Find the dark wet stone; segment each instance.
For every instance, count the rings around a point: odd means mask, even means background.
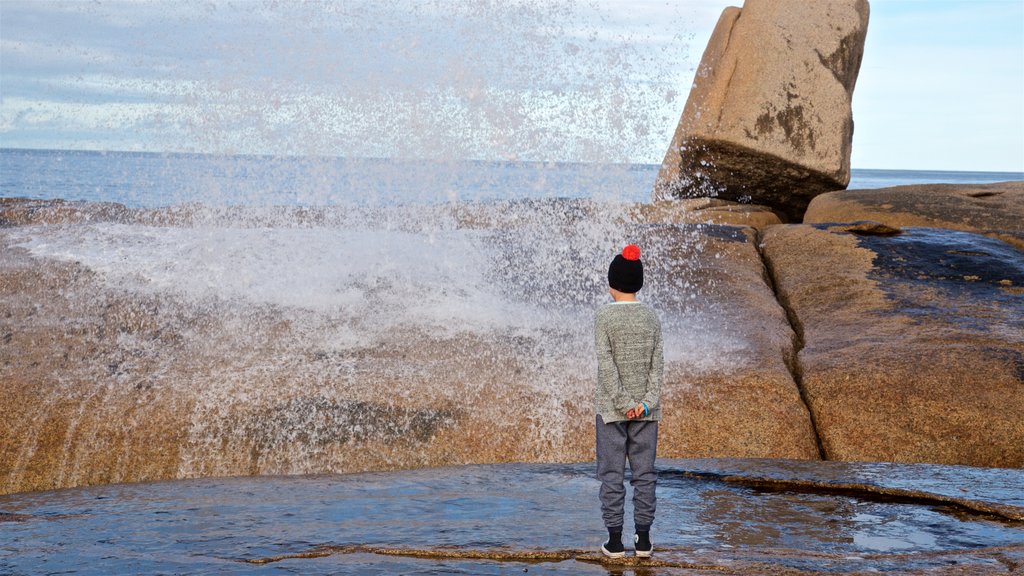
[[[1006,520],[1024,522],[1024,493],[1021,489],[1024,471],[1013,469],[1000,469],[922,464],[900,464],[885,462],[833,462],[793,461],[781,466],[767,460],[702,460],[687,460],[684,473],[703,474],[725,481],[752,486],[768,487],[760,481],[777,482],[780,489],[798,490],[803,487],[828,491],[839,494],[845,491],[867,498],[873,494],[902,498],[909,503],[929,504],[934,503],[951,504],[982,515],[991,514]]]
[[[866,236],[894,236],[902,233],[902,229],[871,221],[859,221],[851,224],[835,225],[824,227],[831,231],[841,231]]]
[[[1015,309],[1021,311],[1014,323],[1012,314],[1005,320],[1024,329],[1024,299],[1011,288],[1024,286],[1024,253],[999,240],[967,232],[926,228],[908,228],[905,234],[893,237],[864,236],[859,239],[860,245],[873,251],[876,255],[871,276],[887,285],[893,282],[927,287],[954,299],[966,299],[1000,305],[1011,311]],[[934,299],[933,305],[922,309],[920,298],[914,298],[918,303],[911,303],[907,295],[899,295],[897,290],[889,290],[890,294],[904,302],[907,308],[926,310],[945,316],[958,311],[959,307],[941,299]],[[970,314],[957,314],[958,321],[973,324],[990,320]]]
[[[737,226],[717,225],[703,225],[700,229],[703,234],[711,238],[732,242],[749,243],[753,240],[745,228]]]
[[[29,520],[33,518],[33,516],[24,514],[16,514],[4,512],[0,512],[0,522],[24,522]]]
[[[804,223],[849,222],[861,220],[871,220],[895,227],[929,227],[974,232],[1000,239],[1024,251],[1024,182],[1012,181],[992,184],[925,184],[866,190],[849,190],[825,193],[813,199],[804,216]]]

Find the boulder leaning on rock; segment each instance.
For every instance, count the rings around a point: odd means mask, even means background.
[[[715,195],[728,200],[751,201],[777,209],[791,221],[799,222],[809,200],[819,193],[845,188],[849,182],[853,127],[851,100],[860,65],[870,9],[867,0],[832,0],[809,2],[798,0],[746,0],[742,9],[731,7],[724,10],[705,51],[683,113],[655,184],[654,199]]]

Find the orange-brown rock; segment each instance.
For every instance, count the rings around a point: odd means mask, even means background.
[[[96,221],[111,221],[127,219],[138,212],[116,203],[76,202],[61,200],[44,200],[24,198],[0,198],[0,226],[26,225],[31,224],[63,224]]]
[[[772,270],[780,300],[786,305],[803,341],[798,366],[803,393],[812,412],[824,451],[828,459],[939,463],[1005,467],[1024,467],[1024,253],[1003,241],[965,232],[925,228],[881,229],[884,234],[872,234],[873,226],[841,227],[788,225],[771,227],[763,236],[763,251]]]
[[[497,256],[515,265],[491,270],[495,291],[508,290],[521,308],[538,307],[537,294],[548,298],[543,329],[491,329],[469,326],[443,332],[400,320],[210,296],[200,297],[112,280],[109,268],[94,269],[70,256],[44,257],[19,244],[20,226],[0,227],[0,365],[0,493],[102,483],[207,476],[340,472],[512,461],[584,461],[593,459],[593,384],[592,303],[602,298],[604,270],[590,271],[572,251],[535,272],[521,248],[534,249],[534,229],[491,229]],[[627,226],[644,248],[649,270],[643,297],[656,305],[663,319],[669,352],[664,387],[664,418],[659,454],[669,456],[818,457],[811,419],[787,367],[794,354],[792,331],[767,282],[750,227],[659,224],[651,218]],[[594,217],[565,206],[565,214],[550,222],[541,213],[523,212],[519,227],[535,226],[572,246],[594,247],[585,233],[601,226]],[[82,221],[26,228],[51,240],[97,226]],[[188,229],[169,230],[162,225],[140,233],[189,235]],[[526,292],[515,282],[526,276],[541,284]],[[361,286],[367,300],[386,286]],[[381,321],[396,322],[394,329],[366,329]],[[148,224],[118,224],[116,232]]]
[[[482,204],[471,204],[456,206],[453,211],[453,217],[459,227],[482,229],[492,228],[505,229],[523,226],[523,212],[557,215],[564,224],[580,223],[586,220],[613,220],[621,225],[638,224],[715,224],[753,228],[757,231],[782,222],[779,216],[768,207],[746,203],[741,203],[712,198],[693,198],[689,199],[627,204],[601,203],[585,199],[532,200]]]
[[[652,272],[663,268],[669,275],[661,284],[672,293],[658,295],[662,308],[668,310],[689,310],[691,320],[681,328],[689,342],[700,343],[708,356],[701,361],[673,361],[668,359],[665,379],[663,421],[660,429],[659,454],[668,457],[759,457],[770,453],[776,458],[817,459],[819,455],[813,428],[788,366],[795,357],[794,334],[767,281],[765,269],[757,250],[755,230],[745,227],[707,225],[699,228],[699,242],[681,242],[677,231],[696,229],[691,226],[665,227],[645,239],[645,245],[664,246],[647,265]]]
[[[804,216],[804,223],[849,222],[860,220],[870,220],[896,227],[914,226],[951,229],[980,233],[1001,239],[1024,250],[1024,181],[1013,181],[993,184],[938,184],[912,185],[870,190],[851,190],[832,192],[818,196],[812,200]]]
[[[748,227],[759,230],[782,223],[778,215],[767,207],[753,204],[733,202],[714,198],[693,198],[678,200],[670,200],[634,205],[628,212],[630,220],[640,223],[647,222],[683,224],[718,224],[731,226]]]
[[[784,212],[790,221],[799,222],[807,203],[818,193],[845,188],[849,181],[853,127],[851,101],[863,51],[869,12],[867,0],[832,0],[825,2],[808,2],[797,0],[746,0],[742,9],[726,8],[710,38],[677,129],[665,157],[655,188],[655,199],[713,195],[730,200],[748,199]]]

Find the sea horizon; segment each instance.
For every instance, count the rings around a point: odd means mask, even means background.
[[[10,148],[0,148],[0,197],[120,203],[130,207],[153,208],[180,204],[320,206],[378,204],[430,205],[455,202],[479,202],[563,198],[636,203],[648,202],[660,164],[516,160],[384,158],[372,157],[218,154],[202,152],[172,152]],[[853,168],[847,189],[873,189],[916,184],[966,184],[1024,180],[1024,172]]]
[[[253,159],[302,159],[325,160],[347,160],[393,162],[413,162],[446,164],[454,162],[480,164],[567,165],[602,165],[644,167],[660,167],[661,163],[616,161],[584,161],[517,159],[454,158],[446,159],[423,157],[398,157],[316,154],[233,153],[168,150],[164,151],[146,150],[47,148],[15,147],[0,146],[0,153],[38,153],[49,154],[114,155],[160,157],[194,157]],[[857,167],[851,168],[851,172],[921,172],[943,174],[999,174],[1011,176],[1017,179],[1024,179],[1024,171],[1006,170],[974,170],[927,168],[893,168]]]

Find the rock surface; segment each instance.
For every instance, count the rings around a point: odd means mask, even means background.
[[[825,455],[830,459],[946,463],[1002,467],[1024,467],[1024,253],[1004,242],[972,233],[924,228],[904,228],[897,234],[883,227],[884,234],[871,234],[872,227],[837,227],[790,225],[772,227],[763,236],[763,251],[773,275],[779,297],[789,311],[803,343],[797,368],[803,394],[812,412]]]
[[[716,225],[659,223],[657,212],[625,223],[629,210],[553,202],[518,210],[466,206],[454,219],[464,235],[488,246],[486,282],[497,307],[507,298],[514,307],[493,310],[497,328],[469,324],[442,332],[402,315],[426,294],[404,301],[379,280],[346,287],[373,307],[312,308],[262,302],[262,290],[281,291],[280,279],[264,286],[262,250],[281,256],[281,242],[295,234],[301,251],[325,229],[303,227],[341,215],[281,214],[275,229],[271,215],[234,214],[226,226],[206,220],[199,226],[138,223],[114,209],[109,223],[86,204],[72,214],[35,205],[28,224],[0,226],[0,410],[0,493],[118,482],[192,477],[388,470],[473,463],[589,461],[593,459],[593,308],[604,297],[603,274],[587,262],[598,230],[627,231],[643,247],[651,270],[642,297],[658,306],[669,342],[659,456],[719,456],[817,459],[818,452],[810,417],[786,364],[795,356],[793,333],[767,282],[751,228]],[[243,243],[246,260],[235,261],[227,275],[208,279],[214,286],[241,274],[254,288],[197,294],[183,290],[191,275],[203,277],[226,256],[208,242],[214,237]],[[159,284],[161,249],[172,238],[167,266],[180,271],[172,285]],[[544,317],[540,327],[500,324],[537,306]],[[538,241],[564,253],[556,259],[531,259]],[[410,248],[416,240],[413,231],[393,232]],[[393,218],[411,229],[415,221],[382,214],[383,226]],[[172,221],[156,210],[141,221]],[[533,298],[539,293],[550,301],[540,306]],[[457,286],[450,297],[467,298]]]
[[[804,223],[849,222],[859,220],[870,220],[896,227],[910,226],[940,228],[980,233],[1004,240],[1024,251],[1024,181],[1014,181],[992,184],[942,184],[914,185],[868,190],[849,190],[826,193],[816,197],[811,202],[804,216]]]
[[[717,224],[742,227],[749,227],[755,230],[762,230],[770,226],[782,223],[778,215],[766,206],[733,202],[712,198],[694,198],[690,199],[661,201],[648,204],[637,204],[628,209],[629,219],[639,223],[650,222],[680,224]]]
[[[683,113],[655,184],[655,199],[715,195],[728,200],[748,199],[783,211],[790,221],[799,222],[809,200],[819,193],[845,188],[849,181],[853,127],[851,101],[863,51],[869,12],[867,0],[834,0],[826,2],[806,2],[798,0],[747,0],[742,8],[725,8],[705,51]]]
[[[586,199],[528,200],[453,205],[375,208],[354,207],[313,207],[275,208],[268,212],[235,207],[219,208],[214,211],[196,206],[180,206],[158,209],[134,209],[115,203],[75,202],[18,198],[0,198],[0,226],[23,226],[39,224],[68,224],[113,223],[179,227],[184,226],[243,224],[250,226],[279,226],[284,224],[295,227],[345,226],[355,221],[387,222],[394,228],[405,228],[410,221],[449,220],[461,229],[508,229],[524,226],[523,211],[551,216],[614,220],[623,226],[632,223],[677,224],[717,224],[761,229],[781,223],[779,216],[768,207],[711,198],[698,198],[650,203],[600,203]]]
[[[708,324],[694,323],[682,328],[696,335],[697,341],[707,339],[711,344],[709,357],[702,362],[670,362],[665,375],[663,422],[659,429],[659,454],[668,457],[758,457],[762,454],[774,454],[781,458],[816,459],[820,456],[807,408],[802,401],[788,366],[795,357],[794,334],[767,281],[766,271],[756,248],[756,234],[752,228],[713,225],[701,227],[699,243],[683,243],[662,231],[647,239],[647,244],[668,246],[669,250],[649,264],[650,269],[666,268],[671,277],[684,279],[683,285],[676,280],[661,283],[672,292],[658,295],[661,306],[667,309],[686,309],[698,311]],[[679,231],[687,228],[672,226],[654,230]]]

